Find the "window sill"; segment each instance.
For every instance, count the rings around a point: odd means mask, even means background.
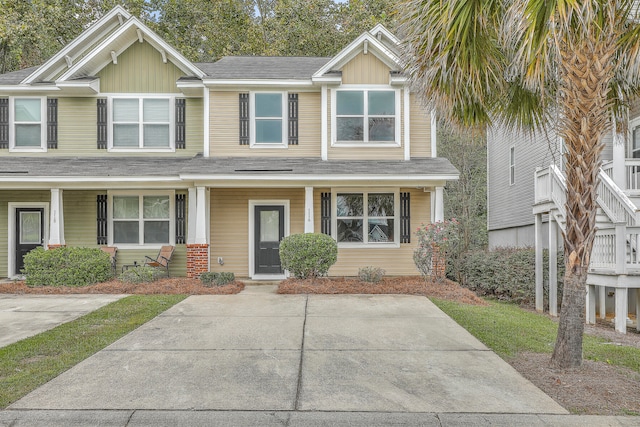
[[[106,151],[113,152],[118,153],[116,152],[137,153],[172,153],[176,151],[174,148],[110,148]]]
[[[337,142],[332,142],[331,146],[339,148],[397,148],[401,147],[401,144],[397,142],[355,142],[351,141],[347,142],[335,141]]]
[[[250,145],[250,149],[286,149],[288,148],[288,144],[278,143],[254,143]]]
[[[160,250],[162,246],[170,245],[175,246],[175,243],[150,244],[146,245],[130,244],[120,244],[112,242],[108,246],[114,246],[118,248],[118,250]],[[147,255],[151,256],[156,254],[149,253],[142,256]]]
[[[338,248],[353,249],[385,249],[400,248],[400,242],[378,243],[354,243],[338,242]]]
[[[9,152],[19,152],[23,153],[30,152],[47,152],[47,148],[45,147],[34,147],[30,148],[24,147],[14,147],[9,149]]]

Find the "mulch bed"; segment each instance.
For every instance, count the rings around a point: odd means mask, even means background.
[[[149,283],[132,284],[114,280],[84,287],[54,287],[50,286],[36,287],[29,287],[23,282],[0,283],[0,293],[21,294],[176,294],[199,295],[221,295],[236,294],[244,290],[244,283],[240,281],[235,281],[223,286],[204,287],[198,279],[176,278],[168,278]]]
[[[485,301],[469,290],[449,280],[439,283],[416,276],[405,276],[403,277],[387,277],[376,283],[364,282],[356,278],[320,278],[303,280],[290,278],[281,282],[278,288],[278,293],[283,294],[397,294],[422,295],[439,299],[451,300],[473,305],[488,305]]]

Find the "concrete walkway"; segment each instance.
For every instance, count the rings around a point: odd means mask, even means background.
[[[124,297],[124,295],[24,295],[0,294],[0,348],[10,344],[53,328],[60,324],[65,323],[87,314],[105,305]]]
[[[351,425],[355,426],[410,425],[442,426],[457,425],[635,425],[636,417],[573,417],[438,309],[427,298],[414,296],[315,295],[283,296],[273,294],[273,287],[251,287],[237,296],[193,296],[38,389],[0,413],[0,425],[111,425],[126,426],[167,425]]]

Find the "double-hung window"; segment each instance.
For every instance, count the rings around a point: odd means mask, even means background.
[[[398,223],[396,216],[397,209],[396,205],[397,197],[396,193],[390,192],[338,192],[335,197],[336,239],[338,243],[373,244],[398,243],[396,228]]]
[[[141,195],[133,194],[117,194],[112,196],[112,237],[114,245],[160,245],[173,244],[172,222],[173,202],[171,195],[158,193]]]
[[[16,97],[12,99],[12,106],[13,132],[10,132],[11,136],[11,148],[19,150],[46,150],[46,105],[45,98],[37,97]]]
[[[334,105],[335,116],[333,131],[333,140],[337,143],[399,143],[399,96],[397,91],[392,89],[349,89],[335,90]]]
[[[251,92],[251,116],[253,120],[253,126],[251,126],[251,146],[270,147],[287,147],[287,117],[286,94],[283,92]]]
[[[169,98],[134,98],[112,98],[112,149],[157,149],[162,150],[174,148],[174,141],[172,129],[173,125],[172,121],[173,99]]]

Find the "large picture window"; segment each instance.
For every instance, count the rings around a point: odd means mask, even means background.
[[[287,110],[285,103],[286,97],[284,92],[256,92],[252,94],[252,103],[251,101],[253,122],[251,140],[251,145],[262,146],[286,146],[287,128],[286,129],[287,118],[285,114]]]
[[[19,149],[44,149],[46,146],[46,125],[45,127],[46,111],[45,98],[35,97],[31,97],[19,98],[17,97],[12,99],[13,117],[13,129],[12,148]]]
[[[160,244],[172,244],[172,234],[171,230],[172,218],[172,197],[164,194],[152,195],[114,195],[112,199],[113,212],[112,210],[113,244],[149,245]]]
[[[336,239],[338,243],[359,243],[363,244],[396,243],[396,193],[374,192],[365,193],[355,192],[338,192],[336,196]]]
[[[112,103],[112,122],[113,126],[112,147],[125,149],[130,148],[169,149],[173,147],[172,134],[171,130],[172,124],[171,120],[172,100],[168,98],[113,98]]]
[[[397,142],[397,110],[396,101],[397,95],[395,90],[336,90],[335,99],[335,142],[357,142],[392,143]]]

